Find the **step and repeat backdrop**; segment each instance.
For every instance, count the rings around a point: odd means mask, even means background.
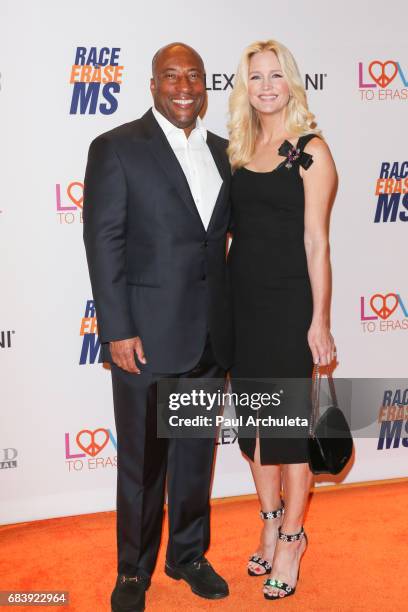
[[[6,523],[115,509],[116,445],[109,370],[101,364],[95,314],[82,239],[83,180],[89,143],[96,135],[142,115],[151,105],[149,86],[152,56],[160,46],[178,40],[194,46],[205,60],[208,96],[207,127],[226,137],[227,106],[240,53],[253,40],[274,38],[286,44],[296,57],[307,89],[308,100],[335,158],[340,180],[331,226],[333,277],[332,331],[337,344],[339,364],[335,376],[373,379],[372,422],[376,424],[369,437],[355,432],[355,455],[350,469],[338,478],[319,478],[319,485],[402,477],[408,474],[408,395],[407,386],[408,308],[407,250],[408,190],[407,112],[408,108],[408,50],[404,0],[362,1],[344,7],[319,0],[278,3],[267,0],[196,3],[158,0],[152,2],[91,0],[57,3],[50,0],[0,2],[2,34],[0,42],[1,180],[0,220],[1,262],[0,339],[1,380],[0,447],[0,523]],[[247,463],[239,454],[235,428],[224,428],[218,442],[213,498],[254,492]]]

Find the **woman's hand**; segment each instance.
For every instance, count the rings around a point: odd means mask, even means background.
[[[316,323],[312,323],[307,335],[309,346],[313,356],[313,360],[314,364],[325,365],[329,365],[337,355],[334,339],[328,326]]]

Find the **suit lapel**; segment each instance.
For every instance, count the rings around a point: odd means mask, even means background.
[[[230,174],[230,168],[225,154],[219,150],[215,142],[214,135],[207,131],[207,144],[210,150],[218,170],[223,181],[225,183],[226,179],[228,181]]]
[[[211,217],[207,230],[207,232],[210,232],[215,221],[218,211],[225,199],[225,191],[230,179],[230,167],[226,155],[220,151],[214,141],[212,133],[207,132],[207,143],[223,182],[222,183]]]
[[[151,110],[145,114],[144,118],[150,134],[149,145],[151,152],[166,174],[170,182],[177,190],[181,198],[186,205],[188,209],[200,223],[204,230],[204,227],[186,178],[177,158],[168,141],[165,135],[156,121]]]
[[[219,150],[211,133],[207,132],[207,143],[223,182],[220,188],[218,195],[207,230],[205,229],[184,173],[173,150],[172,149],[165,135],[155,119],[151,109],[144,115],[143,119],[151,152],[162,168],[170,181],[174,186],[190,212],[198,221],[201,225],[203,231],[209,232],[213,224],[218,210],[223,202],[225,190],[230,178],[230,168],[226,156]]]

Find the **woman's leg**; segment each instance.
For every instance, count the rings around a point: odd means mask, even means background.
[[[280,465],[261,465],[260,458],[259,438],[257,436],[254,457],[254,461],[249,460],[250,467],[255,484],[262,512],[267,512],[279,509],[281,506],[281,499],[280,495],[281,485],[281,470]],[[278,528],[281,523],[282,518],[264,520],[264,523],[256,553],[270,563],[272,563],[278,532]],[[247,567],[256,573],[263,574],[264,570],[256,562],[250,562]]]
[[[308,463],[299,463],[282,465],[282,472],[285,507],[285,512],[281,528],[282,532],[288,534],[299,533],[302,527],[307,503],[313,480],[313,475],[309,468]],[[285,582],[292,587],[296,585],[300,560],[306,546],[306,541],[304,537],[292,542],[283,541],[278,539],[272,566],[271,578]],[[284,595],[284,591],[275,587],[265,587],[264,591],[274,595]]]

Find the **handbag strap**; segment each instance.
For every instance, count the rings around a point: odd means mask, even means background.
[[[312,403],[312,408],[310,421],[309,426],[309,435],[314,438],[314,433],[316,424],[320,416],[320,385],[322,376],[319,370],[319,364],[315,364],[313,372],[312,391],[311,397]],[[332,400],[334,406],[338,406],[334,382],[332,377],[330,373],[328,373],[327,376],[329,388]]]

